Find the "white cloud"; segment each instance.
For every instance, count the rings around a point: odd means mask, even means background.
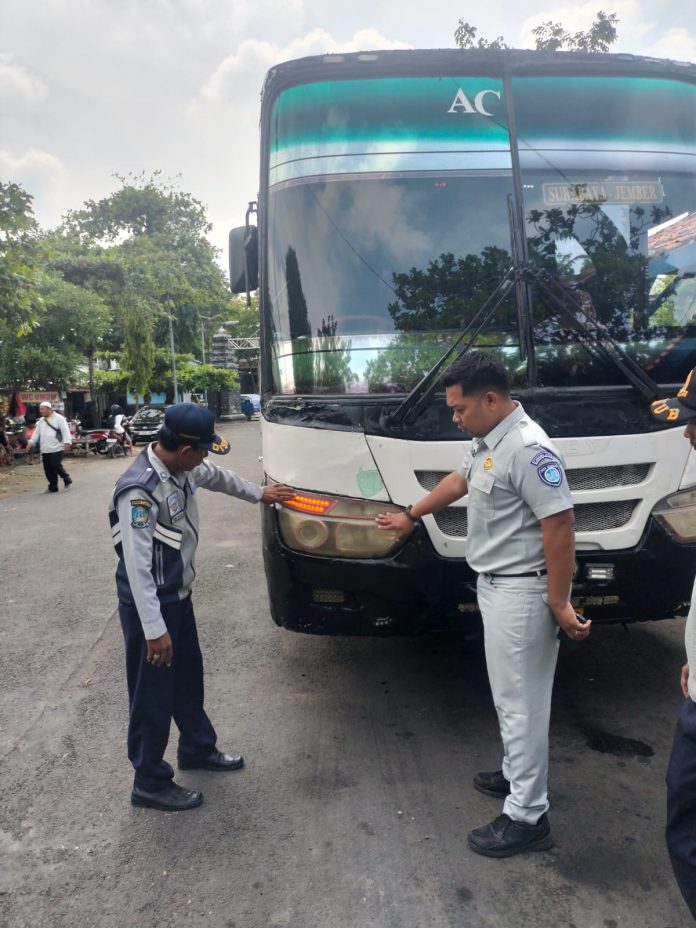
[[[0,55],[0,98],[13,99],[20,99],[25,102],[36,103],[44,99],[47,91],[44,82],[19,65],[13,63],[11,56],[7,55]]]
[[[29,149],[21,155],[16,156],[4,149],[0,149],[0,179],[20,184],[34,197],[33,207],[36,217],[41,224],[56,225],[65,209],[65,167],[59,158],[48,152],[36,149]]]
[[[696,37],[693,32],[683,28],[671,28],[658,41],[648,47],[647,54],[657,57],[663,57],[681,61],[696,62]]]
[[[271,42],[249,38],[241,43],[236,53],[225,59],[201,88],[198,101],[214,105],[239,100],[240,89],[254,87],[260,91],[263,73],[273,65],[280,62],[311,55],[381,49],[405,49],[413,47],[401,41],[388,39],[372,28],[360,29],[348,41],[339,41],[324,29],[318,28],[282,47]],[[255,97],[254,103],[255,109],[258,103]]]

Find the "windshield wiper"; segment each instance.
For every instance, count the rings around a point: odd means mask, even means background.
[[[453,353],[467,336],[472,333],[467,343],[458,353],[455,360],[467,352],[481,331],[488,323],[520,276],[512,266],[507,272],[458,337],[431,368],[426,373],[399,406],[389,417],[389,424],[399,425],[408,420],[414,420],[429,400],[437,385],[438,375]]]

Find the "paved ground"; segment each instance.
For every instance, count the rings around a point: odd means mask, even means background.
[[[175,816],[130,807],[130,776],[124,748],[126,707],[121,635],[114,609],[113,562],[104,513],[109,489],[127,462],[99,460],[70,464],[76,482],[70,491],[47,497],[38,466],[0,480],[3,580],[0,631],[0,744],[3,792],[0,807],[0,924],[9,928],[157,928],[210,925],[235,928],[683,928],[690,919],[673,884],[663,844],[664,770],[679,702],[678,673],[682,660],[682,621],[598,630],[580,651],[563,655],[557,678],[552,729],[550,816],[557,842],[553,851],[500,862],[480,858],[466,850],[466,831],[498,814],[498,804],[470,789],[471,776],[499,761],[498,739],[481,650],[461,636],[387,640],[311,638],[277,630],[269,620],[260,553],[258,508],[212,494],[201,494],[203,524],[196,602],[207,673],[207,703],[224,747],[244,751],[247,769],[225,776],[193,771],[179,774],[180,783],[202,787],[207,800],[199,810]],[[227,460],[248,478],[260,479],[258,422],[225,425],[234,452]]]

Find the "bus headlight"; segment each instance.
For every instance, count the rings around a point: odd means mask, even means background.
[[[660,501],[654,508],[652,514],[676,541],[682,543],[696,542],[696,487],[672,494]]]
[[[335,556],[347,558],[367,558],[384,557],[398,546],[397,532],[378,529],[374,521],[376,514],[403,511],[402,507],[387,503],[306,493],[298,491],[295,497],[279,505],[278,510],[280,532],[284,543],[291,549],[323,556]]]

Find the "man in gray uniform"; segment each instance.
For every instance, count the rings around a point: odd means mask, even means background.
[[[696,581],[685,628],[685,639],[687,663],[682,667],[680,680],[684,701],[677,723],[667,774],[667,809],[666,840],[674,875],[692,915],[696,920]],[[652,403],[652,414],[662,421],[679,425],[685,424],[684,435],[696,451],[696,368],[690,373],[676,397]]]
[[[552,843],[547,815],[548,733],[552,690],[558,647],[558,626],[576,641],[588,637],[590,623],[580,623],[569,600],[574,562],[573,507],[560,456],[545,433],[510,396],[508,374],[495,355],[473,351],[451,366],[442,379],[456,426],[473,436],[471,452],[459,469],[446,476],[433,491],[400,514],[377,516],[377,525],[406,535],[423,516],[443,509],[468,493],[467,561],[478,574],[477,595],[483,620],[487,667],[504,748],[502,770],[476,774],[473,785],[483,793],[505,799],[503,813],[486,826],[472,830],[467,837],[473,851],[491,857],[508,857],[526,850],[546,850]]]
[[[231,450],[227,441],[215,434],[213,413],[193,403],[180,403],[167,409],[158,442],[149,445],[122,475],[115,487],[109,511],[113,542],[118,556],[116,579],[120,617],[125,641],[129,704],[128,754],[135,771],[131,803],[166,811],[182,811],[202,804],[202,792],[186,790],[173,782],[173,769],[164,759],[172,717],[179,728],[178,761],[179,769],[235,770],[243,766],[243,757],[226,755],[217,749],[217,735],[204,709],[203,665],[190,593],[195,575],[194,557],[198,540],[197,489],[202,488],[238,497],[248,502],[271,504],[292,497],[294,491],[282,485],[261,487],[205,460],[209,451],[222,456]]]

